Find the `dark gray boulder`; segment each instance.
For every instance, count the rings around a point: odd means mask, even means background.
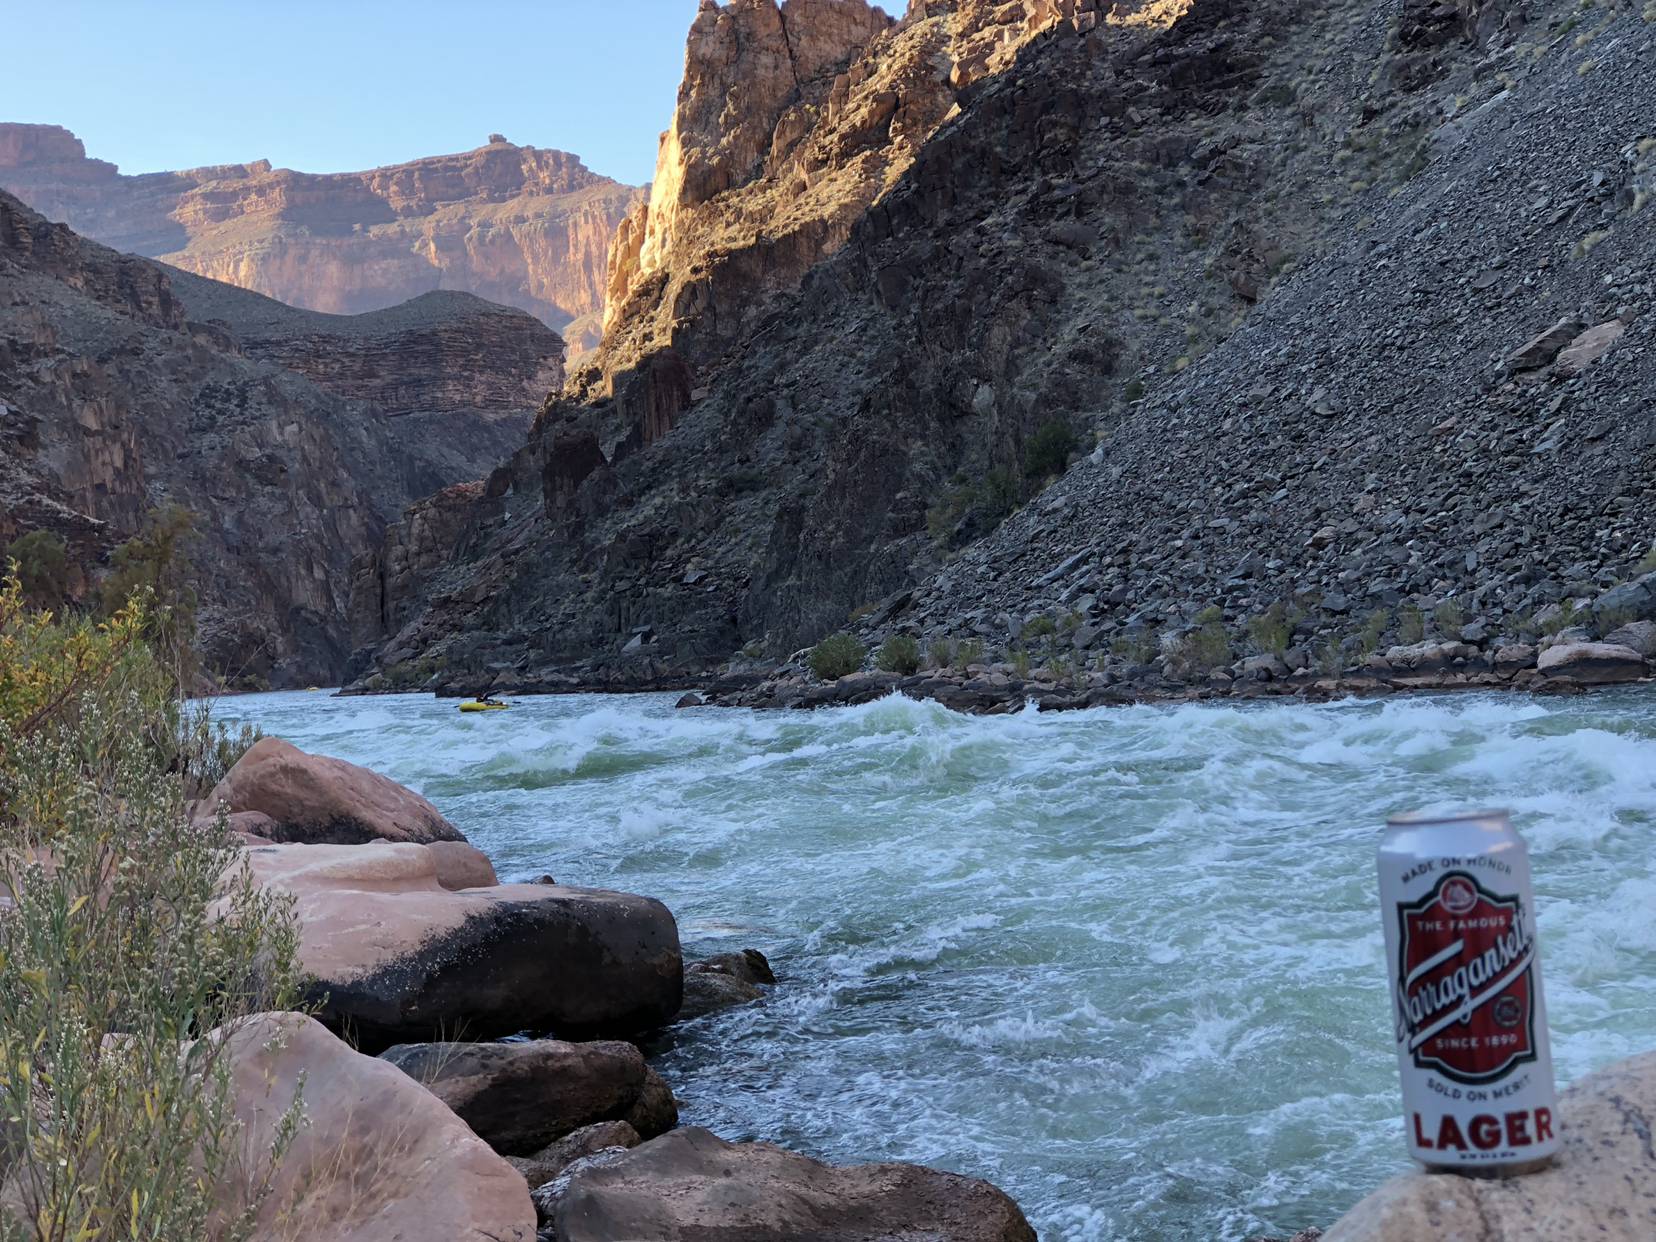
[[[514,884],[454,891],[442,888],[432,851],[417,844],[364,846],[278,845],[250,848],[244,854],[257,884],[293,895],[300,939],[299,955],[319,1017],[366,1051],[377,1052],[395,1043],[448,1038],[491,1040],[527,1030],[571,1038],[626,1038],[663,1026],[678,1012],[682,995],[682,961],[675,920],[660,901],[624,893],[541,884]]]
[[[676,1108],[666,1084],[649,1070],[635,1045],[617,1041],[571,1043],[554,1039],[492,1043],[425,1043],[393,1046],[381,1057],[422,1083],[500,1154],[526,1156],[579,1129],[601,1121],[623,1121],[646,1138],[661,1133],[676,1121]]]

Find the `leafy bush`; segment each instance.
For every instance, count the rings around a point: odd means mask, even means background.
[[[67,544],[53,532],[38,530],[22,536],[8,546],[4,559],[13,565],[25,598],[37,608],[54,608],[63,602],[68,592],[68,569]]]
[[[242,1151],[223,1039],[201,1036],[233,1029],[254,1013],[291,1006],[297,994],[296,937],[290,904],[255,887],[222,822],[192,821],[185,813],[183,776],[206,780],[240,742],[191,715],[169,670],[146,641],[148,590],[136,591],[108,621],[52,620],[26,609],[21,582],[11,575],[0,586],[0,888],[11,900],[0,921],[0,1168],[7,1169],[7,1194],[0,1208],[0,1238],[13,1239],[245,1239],[285,1143],[260,1154]],[[298,1102],[276,1101],[289,1138],[299,1123]],[[231,1190],[245,1211],[215,1212]]]
[[[1420,609],[1411,605],[1398,610],[1398,642],[1403,645],[1411,645],[1419,643],[1424,640],[1424,616]]]
[[[1218,606],[1210,606],[1195,615],[1196,628],[1172,639],[1167,646],[1167,654],[1173,662],[1188,672],[1207,672],[1230,663],[1232,656],[1229,637],[1222,620],[1223,612]]]
[[[1264,613],[1249,620],[1247,626],[1250,642],[1259,654],[1283,654],[1290,644],[1294,630],[1300,619],[1298,610],[1284,601],[1278,601],[1270,606]]]
[[[1558,610],[1543,621],[1540,627],[1542,633],[1549,636],[1553,635],[1580,622],[1574,600],[1564,600]]]
[[[867,651],[857,639],[846,633],[840,632],[825,638],[813,648],[808,658],[809,666],[814,676],[823,681],[832,681],[860,669]]]
[[[193,642],[195,636],[197,599],[192,583],[194,568],[190,551],[196,536],[194,515],[180,506],[170,505],[150,512],[140,533],[116,549],[112,559],[112,570],[100,586],[104,614],[113,617],[144,591],[150,600],[145,610],[145,637],[163,664],[175,670],[182,684],[187,684],[194,671]]]
[[[1079,444],[1077,433],[1066,419],[1052,419],[1042,423],[1030,437],[1025,447],[1024,470],[1026,477],[1039,478],[1062,473],[1067,466],[1069,458]]]
[[[1030,655],[1026,649],[1020,647],[1011,651],[1011,660],[1016,676],[1021,679],[1027,679],[1030,673],[1031,665]]]
[[[1031,638],[1041,638],[1050,637],[1056,633],[1057,627],[1056,623],[1052,617],[1044,613],[1028,620],[1024,628],[1024,634]]]
[[[982,665],[986,653],[981,639],[975,637],[960,641],[957,649],[956,656],[960,667],[964,669],[976,664]]]
[[[1466,624],[1464,612],[1459,603],[1451,598],[1439,603],[1432,614],[1439,633],[1458,639],[1461,628]]]
[[[1130,631],[1115,637],[1111,642],[1111,653],[1130,664],[1139,665],[1150,663],[1154,659],[1156,648],[1148,636],[1141,632]]]
[[[1640,576],[1656,571],[1656,546],[1654,546],[1633,566],[1633,576]]]
[[[920,650],[917,640],[905,634],[892,634],[883,641],[876,654],[875,664],[879,670],[909,676],[917,672],[920,664]]]
[[[932,667],[936,669],[945,669],[953,666],[956,656],[956,644],[946,636],[933,637],[929,645],[928,657]]]
[[[946,491],[938,501],[927,510],[928,532],[936,543],[945,547],[989,533],[1017,507],[1022,497],[1021,481],[1009,470],[995,467],[978,480],[957,483]]]

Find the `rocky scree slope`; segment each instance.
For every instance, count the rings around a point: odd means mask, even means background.
[[[416,436],[376,405],[350,398],[292,371],[248,355],[226,325],[192,321],[189,305],[203,290],[186,277],[183,297],[164,266],[83,240],[0,191],[0,515],[0,545],[33,530],[55,531],[69,543],[74,564],[73,592],[84,593],[111,548],[136,533],[151,508],[176,502],[197,516],[201,641],[209,669],[225,676],[299,685],[337,677],[345,660],[347,570],[352,554],[377,544],[387,523],[418,495],[483,472],[483,454],[466,454],[466,412],[453,410],[449,435],[436,425]],[[545,341],[555,362],[558,338],[530,319]],[[219,301],[252,296],[231,289]],[[485,430],[492,418],[473,421],[472,430]],[[321,350],[328,333],[312,332]]]
[[[347,315],[384,308],[434,290],[460,290],[527,311],[567,337],[577,353],[595,344],[605,288],[607,243],[639,191],[593,173],[573,154],[512,144],[497,134],[482,148],[354,173],[314,174],[274,168],[266,161],[128,176],[106,161],[88,159],[80,139],[58,126],[0,124],[0,185],[51,219],[68,224],[83,236],[310,309]]]
[[[1309,667],[1391,669],[1371,652],[1423,640],[1464,641],[1461,662],[1486,663],[1502,645],[1607,635],[1629,621],[1656,620],[1656,589],[1610,589],[1655,566],[1656,348],[1656,13],[1620,6],[1487,5],[1468,12],[1477,29],[1496,28],[1457,70],[1416,87],[1436,123],[1405,185],[1365,190],[1329,232],[1330,246],[1286,276],[1233,336],[1151,390],[1103,432],[1095,450],[1047,492],[895,605],[871,639],[893,628],[1037,647],[1023,632],[1039,616],[1062,622],[1052,645],[1067,659],[1118,667],[1154,660],[1172,677],[1278,676]],[[1439,31],[1407,23],[1435,10],[1409,5],[1392,40],[1435,41]]]
[[[809,268],[796,292],[740,281],[735,250],[697,279],[693,245],[649,280],[695,291],[663,320],[645,282],[629,295],[596,366],[572,377],[568,399],[548,402],[528,445],[493,478],[483,505],[455,531],[456,561],[424,576],[366,584],[405,602],[382,631],[355,634],[386,669],[457,683],[489,674],[510,685],[666,684],[708,673],[741,647],[775,658],[846,623],[850,614],[928,578],[1063,464],[1063,435],[1113,428],[1140,397],[1232,333],[1295,264],[1306,264],[1346,227],[1349,203],[1384,197],[1419,169],[1448,84],[1463,83],[1522,23],[1524,12],[1425,12],[1404,4],[1195,3],[1059,11],[1045,27],[1004,29],[998,61],[961,74],[937,57],[912,89],[951,91],[942,120],[885,188],[860,207],[842,245]],[[833,79],[879,81],[917,27],[990,29],[986,5],[917,5],[903,22],[879,32]],[[690,83],[724,81],[691,58],[676,124],[683,167],[701,167],[700,146],[724,142],[685,118],[702,113]],[[713,195],[696,212],[743,211],[739,186]],[[740,290],[752,291],[739,328],[718,307],[741,305]],[[780,205],[789,192],[759,177],[761,192]],[[864,141],[896,143],[890,124]]]

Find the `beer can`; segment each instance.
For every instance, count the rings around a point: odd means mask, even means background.
[[[1379,884],[1407,1138],[1411,1155],[1430,1170],[1499,1177],[1529,1172],[1548,1163],[1559,1145],[1555,1090],[1537,941],[1533,893],[1527,849],[1504,811],[1456,815],[1411,814],[1389,818],[1378,853]]]

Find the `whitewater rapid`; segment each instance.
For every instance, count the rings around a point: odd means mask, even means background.
[[[1656,1044],[1656,696],[1632,690],[1566,700],[1502,695],[1420,696],[1365,703],[1152,706],[976,719],[900,698],[807,714],[673,709],[671,696],[576,696],[520,700],[510,712],[462,717],[451,700],[276,694],[221,700],[216,714],[377,769],[429,796],[511,879],[538,876],[657,895],[675,911],[690,956],[751,945],[769,955],[782,982],[766,1002],[683,1025],[656,1061],[682,1100],[683,1118],[733,1139],[765,1138],[833,1161],[914,1160],[989,1178],[1017,1197],[1044,1239],[1239,1239],[1327,1224],[1405,1161],[1388,1025],[1373,853],[1383,818],[1402,809],[1506,805],[1531,845],[1556,1062],[1561,1081]]]

